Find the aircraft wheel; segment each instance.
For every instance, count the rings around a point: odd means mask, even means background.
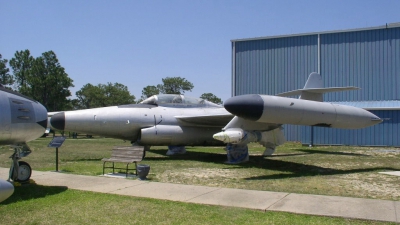
[[[21,182],[25,182],[29,180],[31,176],[32,171],[30,165],[27,163],[23,161],[18,161],[19,168],[18,175],[17,179],[14,181]],[[14,171],[12,171],[11,177],[14,177]]]

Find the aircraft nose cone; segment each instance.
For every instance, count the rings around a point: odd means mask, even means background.
[[[46,129],[47,127],[47,123],[48,121],[47,116],[47,112],[46,108],[42,105],[38,103],[39,104],[34,105],[34,107],[36,118],[36,123],[40,125],[41,126]]]
[[[254,95],[245,95],[237,96],[230,98],[224,102],[224,106],[226,110],[236,116],[238,116],[248,120],[257,121],[261,116],[264,110],[264,102],[260,95]]]
[[[64,130],[65,128],[65,113],[63,112],[59,113],[58,113],[52,116],[50,122],[51,126],[55,128],[56,129],[60,130]]]
[[[4,180],[0,180],[0,202],[4,201],[6,199],[12,195],[14,191],[14,186],[10,183]]]

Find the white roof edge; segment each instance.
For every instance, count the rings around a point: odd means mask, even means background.
[[[231,42],[251,41],[256,40],[271,39],[288,37],[305,36],[323,34],[337,33],[350,32],[355,32],[359,31],[372,30],[389,28],[393,28],[400,27],[400,22],[396,22],[394,23],[386,23],[385,25],[372,27],[360,28],[341,30],[326,31],[320,32],[312,32],[306,33],[292,34],[286,35],[268,36],[264,36],[252,38],[234,39],[231,40]]]

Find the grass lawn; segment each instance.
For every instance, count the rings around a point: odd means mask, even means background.
[[[27,186],[16,187],[15,193],[8,199],[0,204],[0,212],[1,224],[82,224],[203,224],[314,224],[390,224],[381,222],[356,220],[316,216],[302,215],[280,212],[264,212],[260,211],[229,207],[210,206],[152,199],[132,197],[73,190],[69,190],[64,187],[54,187],[35,185],[29,185]]]
[[[377,148],[341,146],[337,147],[325,146],[311,148],[302,146],[298,143],[287,143],[277,148],[275,155],[268,157],[262,157],[263,148],[257,144],[250,145],[250,161],[239,165],[230,165],[222,163],[226,160],[226,155],[222,147],[187,147],[187,154],[171,157],[166,156],[167,147],[152,147],[142,162],[152,167],[148,177],[151,181],[245,189],[356,197],[396,200],[400,200],[399,177],[381,174],[377,172],[399,170],[400,150],[393,148]],[[0,217],[5,224],[84,224],[88,223],[111,224],[143,223],[178,224],[206,224],[210,223],[227,224],[253,224],[257,223],[276,224],[355,224],[379,224],[372,221],[361,221],[273,212],[262,212],[242,209],[200,205],[95,193],[71,190],[60,187],[29,186],[17,187],[13,196],[0,204]],[[96,176],[102,174],[102,159],[110,156],[112,147],[116,145],[130,145],[130,143],[114,139],[104,138],[82,139],[67,139],[59,150],[59,170],[70,173]],[[28,144],[34,152],[23,160],[28,162],[34,170],[48,171],[55,170],[55,149],[46,147],[52,138],[41,138]],[[4,145],[0,150],[0,167],[9,167],[10,161],[9,156],[13,153]]]

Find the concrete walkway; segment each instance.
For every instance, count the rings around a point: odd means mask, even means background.
[[[131,179],[126,179],[77,175],[65,174],[67,173],[33,171],[31,178],[39,185],[50,186],[65,186],[72,189],[105,193],[167,200],[201,204],[237,207],[267,211],[278,211],[304,214],[350,218],[396,222],[400,222],[400,201],[379,200],[356,198],[329,196],[298,194],[292,193],[261,191],[199,186],[143,181]],[[8,168],[0,168],[0,179],[8,179]]]

